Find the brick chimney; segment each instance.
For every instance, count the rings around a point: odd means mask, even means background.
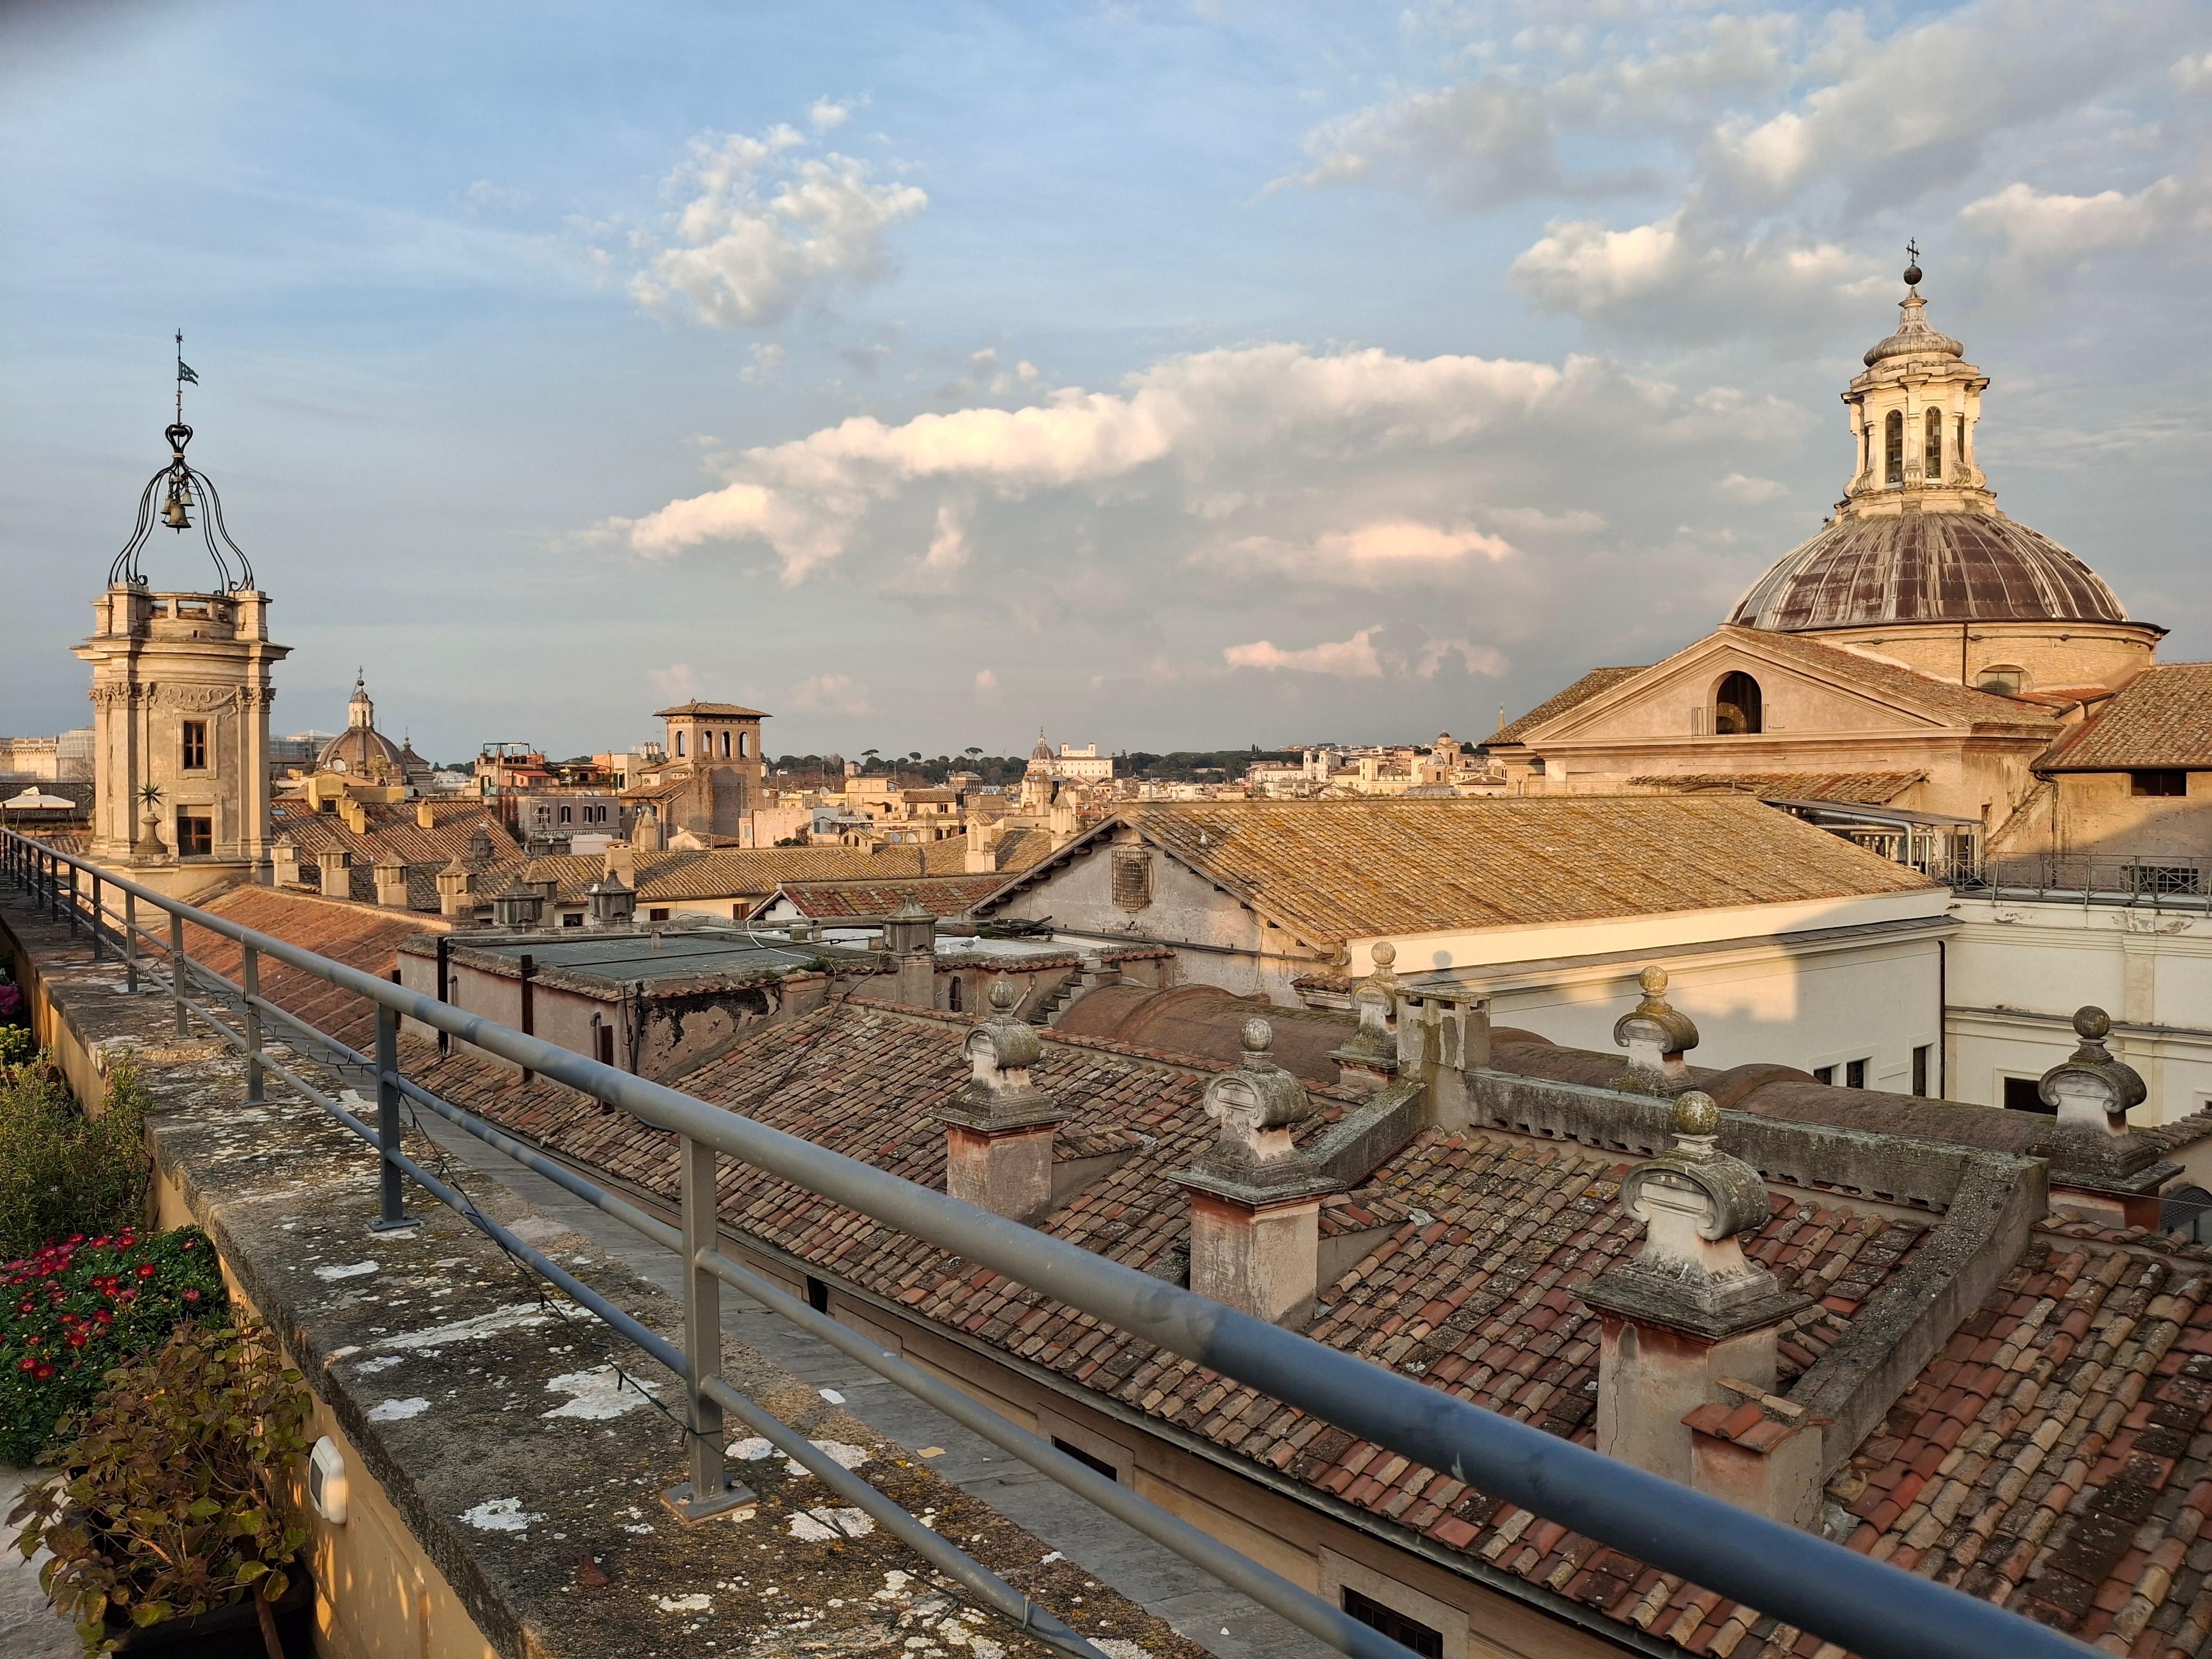
[[[1626,1070],[1609,1085],[1615,1091],[1666,1097],[1678,1096],[1691,1086],[1685,1054],[1697,1046],[1700,1037],[1692,1019],[1672,1007],[1664,996],[1670,978],[1663,969],[1652,965],[1643,969],[1638,980],[1644,996],[1635,1009],[1615,1022],[1613,1042],[1628,1051]]]
[[[1767,1270],[1746,1258],[1737,1235],[1765,1223],[1770,1212],[1769,1194],[1756,1169],[1718,1149],[1719,1110],[1709,1096],[1692,1089],[1676,1097],[1673,1149],[1632,1168],[1620,1183],[1620,1202],[1648,1228],[1641,1253],[1597,1277],[1580,1294],[1602,1317],[1596,1413],[1599,1450],[1684,1484],[1694,1484],[1697,1467],[1691,1418],[1702,1407],[1723,1400],[1724,1377],[1763,1398],[1776,1386],[1778,1324],[1809,1304],[1808,1297],[1783,1291]],[[1810,1455],[1817,1475],[1818,1437],[1814,1434]],[[1730,1421],[1741,1400],[1729,1399]]]
[[[1030,1073],[1042,1055],[1042,1042],[1036,1030],[1013,1014],[1021,995],[1010,981],[1001,977],[988,991],[989,1014],[966,1037],[963,1049],[971,1066],[971,1079],[952,1103],[936,1115],[947,1127],[947,1190],[951,1196],[1025,1224],[1034,1224],[1051,1210],[1055,1129],[1065,1115],[1048,1092],[1034,1085]]]
[[[1242,1035],[1243,1056],[1236,1068],[1214,1077],[1204,1092],[1205,1110],[1219,1125],[1218,1142],[1197,1164],[1171,1177],[1191,1192],[1190,1289],[1260,1318],[1297,1326],[1310,1317],[1318,1288],[1318,1212],[1321,1195],[1339,1187],[1294,1142],[1295,1130],[1313,1114],[1304,1085],[1269,1059],[1273,1030],[1265,1019],[1248,1019]]]

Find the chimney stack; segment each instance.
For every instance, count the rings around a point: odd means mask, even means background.
[[[459,916],[469,906],[471,883],[470,871],[461,857],[458,854],[435,877],[441,915],[449,918]]]
[[[1782,1291],[1768,1271],[1745,1257],[1738,1235],[1764,1224],[1771,1212],[1768,1192],[1756,1169],[1717,1149],[1720,1112],[1709,1095],[1691,1089],[1676,1097],[1673,1149],[1632,1168],[1620,1184],[1620,1203],[1648,1228],[1640,1254],[1599,1275],[1580,1294],[1601,1316],[1596,1437],[1600,1451],[1683,1484],[1698,1486],[1702,1468],[1710,1491],[1725,1464],[1732,1492],[1767,1492],[1759,1503],[1735,1495],[1733,1500],[1795,1520],[1814,1500],[1819,1471],[1820,1435],[1765,1407],[1776,1385],[1778,1327],[1809,1304],[1808,1297]],[[1747,1458],[1759,1460],[1752,1474],[1734,1467]]]
[[[301,884],[297,847],[288,835],[280,835],[270,845],[272,884],[280,887],[296,887]]]
[[[507,888],[497,895],[493,901],[493,926],[504,930],[527,932],[538,927],[542,919],[544,899],[540,888],[525,882],[520,866]]]
[[[348,872],[349,856],[344,849],[325,849],[317,852],[316,859],[320,878],[320,891],[325,897],[346,898],[350,896],[349,878]]]
[[[418,828],[427,831],[436,829],[436,821],[431,801],[426,798],[417,799],[416,809],[416,821]]]
[[[373,867],[375,902],[380,907],[404,909],[409,908],[408,887],[405,866],[394,856],[387,855],[378,860]]]
[[[1004,977],[992,985],[988,998],[991,1012],[965,1038],[963,1050],[971,1064],[972,1079],[953,1102],[936,1115],[947,1127],[946,1190],[952,1197],[1030,1225],[1051,1210],[1055,1127],[1066,1116],[1049,1094],[1032,1083],[1031,1071],[1042,1056],[1042,1042],[1036,1030],[1013,1015],[1020,993]]]
[[[1217,1144],[1193,1166],[1172,1177],[1191,1192],[1190,1289],[1261,1319],[1296,1326],[1310,1318],[1318,1288],[1320,1197],[1340,1186],[1293,1143],[1296,1129],[1313,1115],[1304,1085],[1268,1058],[1273,1034],[1266,1019],[1247,1020],[1242,1036],[1243,1057],[1235,1069],[1215,1076],[1204,1092],[1205,1110],[1219,1126]]]
[[[884,949],[890,957],[896,975],[894,1000],[902,1006],[927,1008],[935,1006],[934,938],[937,918],[921,904],[915,893],[908,890],[902,904],[884,919],[883,931]]]
[[[587,889],[587,926],[597,928],[627,926],[635,920],[636,893],[624,883],[613,858],[610,856],[603,876]]]

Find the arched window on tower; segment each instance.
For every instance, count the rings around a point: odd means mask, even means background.
[[[1942,419],[1940,410],[1930,409],[1926,412],[1924,424],[1925,433],[1924,475],[1927,481],[1932,483],[1939,481],[1942,475]]]
[[[1758,683],[1750,676],[1739,671],[1726,674],[1717,690],[1711,730],[1717,735],[1758,734],[1763,731],[1763,696]]]
[[[1954,470],[1962,471],[1966,464],[1966,427],[1965,418],[1963,413],[1956,417],[1954,451]]]
[[[675,753],[678,757],[684,757],[686,752],[685,733],[679,730],[675,734]]]
[[[1898,486],[1903,484],[1905,455],[1904,416],[1901,410],[1893,409],[1887,414],[1885,422],[1885,482],[1887,485]]]

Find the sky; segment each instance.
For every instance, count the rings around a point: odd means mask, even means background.
[[[85,670],[68,654],[162,449],[182,328],[193,460],[216,480],[284,642],[275,729],[335,728],[359,668],[387,730],[447,760],[505,738],[579,754],[655,736],[653,709],[696,695],[768,709],[769,752],[1023,750],[1035,732],[1118,750],[1479,736],[1595,665],[1651,662],[1708,632],[1762,569],[1819,527],[1850,471],[1841,389],[1895,319],[1906,240],[1917,240],[1930,317],[1991,378],[1976,445],[2003,508],[2086,558],[2182,659],[2212,657],[2203,526],[2212,515],[2212,3],[2012,1],[1841,10],[1602,1],[1437,5],[300,5],[18,2],[0,10],[0,156],[9,185],[0,255],[0,730],[43,734],[86,720]],[[192,586],[204,555],[172,538],[147,556],[155,585]]]

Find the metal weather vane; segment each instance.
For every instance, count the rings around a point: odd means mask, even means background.
[[[133,535],[110,566],[109,586],[145,584],[137,560],[156,523],[180,532],[195,526],[190,512],[196,504],[202,508],[199,529],[219,576],[219,592],[252,590],[255,580],[249,559],[228,532],[218,495],[209,478],[185,461],[185,450],[194,434],[182,416],[183,386],[199,384],[199,376],[181,357],[181,330],[175,334],[176,418],[163,434],[172,448],[171,460],[149,480],[142,495]],[[156,489],[161,492],[160,507],[155,507]]]

